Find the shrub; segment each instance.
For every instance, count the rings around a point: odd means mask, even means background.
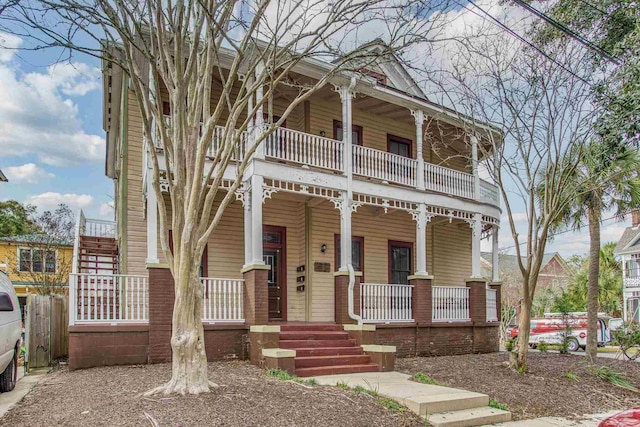
[[[625,323],[622,328],[612,331],[612,336],[621,350],[628,359],[634,360],[640,356],[639,351],[632,351],[632,349],[638,350],[640,346],[640,324],[634,323]]]
[[[549,346],[548,344],[544,342],[540,342],[537,346],[537,349],[541,352],[546,352],[549,350]]]
[[[636,392],[639,390],[634,386],[622,376],[622,374],[606,366],[601,366],[596,368],[593,373],[597,377],[609,382],[613,385],[621,388]]]

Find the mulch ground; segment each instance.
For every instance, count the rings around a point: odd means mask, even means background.
[[[171,376],[169,364],[97,368],[73,371],[64,368],[53,372],[2,419],[0,424],[16,426],[153,426],[152,422],[145,417],[146,412],[161,426],[417,426],[424,426],[424,421],[409,412],[394,412],[385,408],[373,397],[328,386],[316,386],[309,388],[293,383],[265,377],[261,370],[244,362],[222,362],[209,364],[210,379],[220,385],[210,393],[197,396],[177,396],[145,398],[141,393],[161,384]]]
[[[529,373],[519,374],[508,367],[508,354],[504,353],[489,354],[401,359],[396,360],[396,369],[411,375],[419,371],[445,385],[487,394],[499,403],[506,404],[512,412],[514,419],[524,419],[548,416],[578,417],[582,415],[600,413],[612,410],[625,409],[640,405],[640,394],[617,387],[606,381],[594,376],[584,356],[570,355],[562,355],[555,353],[529,353]],[[598,358],[597,365],[605,365],[623,374],[625,378],[636,387],[640,387],[640,363]],[[578,376],[578,380],[570,379],[564,376],[567,372]]]

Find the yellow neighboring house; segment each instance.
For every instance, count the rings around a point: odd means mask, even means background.
[[[71,267],[73,251],[73,243],[54,239],[42,234],[27,234],[0,238],[0,270],[7,271],[22,305],[25,303],[27,294],[39,293],[35,287],[60,288],[66,286]]]

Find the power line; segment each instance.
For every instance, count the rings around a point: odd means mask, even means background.
[[[578,227],[573,227],[571,228],[562,230],[554,233],[550,233],[547,237],[553,237],[570,232],[578,231]],[[608,221],[615,219],[619,218],[618,217],[614,215],[601,220],[600,223],[602,224]],[[501,248],[502,249],[509,249],[514,248],[517,246],[515,244],[513,245]],[[522,242],[518,245],[521,246],[526,244],[529,242]]]
[[[548,23],[562,32],[572,37],[581,44],[604,57],[616,65],[620,64],[619,60],[613,55],[604,49],[596,45],[579,34],[542,12],[528,4],[523,0],[513,0],[513,1],[541,19]]]
[[[524,38],[518,34],[513,30],[478,5],[472,0],[467,1],[474,6],[495,23],[514,37],[523,43],[529,46],[538,52],[546,58],[557,65],[565,71],[571,75],[577,78],[585,83],[591,87],[591,83],[582,77],[578,75],[555,59],[550,56],[540,48]],[[477,14],[465,6],[463,6],[464,8],[477,15]]]

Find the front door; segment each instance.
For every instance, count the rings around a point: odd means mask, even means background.
[[[285,227],[264,226],[263,233],[263,256],[265,264],[271,267],[268,273],[267,283],[268,287],[268,312],[269,320],[286,320],[286,233]]]

